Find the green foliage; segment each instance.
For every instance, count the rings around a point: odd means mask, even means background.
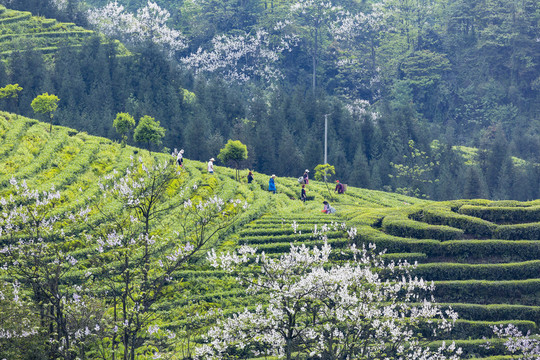
[[[526,280],[496,281],[473,280],[459,281],[439,281],[435,282],[436,289],[434,294],[438,301],[445,302],[468,303],[482,303],[519,304],[533,306],[540,306],[540,279],[530,279]]]
[[[466,233],[479,237],[491,237],[497,226],[494,224],[474,216],[469,216],[457,214],[451,211],[447,208],[427,207],[418,213],[411,215],[416,220],[435,225],[445,225],[461,229]]]
[[[54,113],[58,107],[58,102],[61,100],[57,96],[53,94],[49,95],[48,93],[44,93],[39,95],[32,101],[31,105],[35,113],[44,114],[48,114],[49,116],[50,127],[49,132],[53,131],[52,130],[52,121]]]
[[[141,117],[137,126],[134,131],[134,135],[133,136],[135,141],[147,144],[147,147],[150,153],[150,144],[154,144],[157,145],[161,143],[162,139],[165,135],[165,129],[161,127],[159,121],[157,121],[152,117],[146,115]]]
[[[17,84],[9,84],[4,87],[0,88],[0,98],[16,98],[18,97],[18,93],[24,89]]]
[[[332,177],[336,175],[335,167],[331,165],[327,164],[320,164],[315,167],[315,172],[314,176],[315,180],[320,181],[330,181]]]
[[[479,279],[492,280],[522,280],[534,278],[540,273],[540,260],[515,263],[491,264],[471,264],[443,263],[421,264],[413,273],[419,277],[429,278],[435,281],[440,280],[450,280],[454,279],[465,280]]]
[[[248,153],[247,146],[238,140],[231,140],[229,139],[224,148],[221,149],[217,157],[224,163],[231,162],[235,163],[236,173],[236,179],[238,182],[238,175],[240,162],[245,161],[248,157]]]
[[[122,145],[125,146],[127,142],[127,135],[129,131],[135,127],[135,119],[128,113],[118,113],[113,121],[113,125],[118,133],[122,136]]]
[[[391,162],[390,165],[395,169],[395,175],[388,175],[392,178],[395,177],[399,182],[401,184],[407,184],[406,186],[396,188],[396,192],[409,196],[422,197],[428,197],[420,191],[421,184],[429,184],[438,183],[439,179],[433,179],[434,168],[439,165],[439,160],[431,158],[425,151],[422,151],[417,148],[413,140],[409,140],[407,153],[402,156],[404,162],[398,163]]]
[[[529,240],[540,239],[540,221],[535,223],[522,224],[506,225],[500,225],[494,233],[494,237],[497,238],[509,240],[523,240],[521,239]]]

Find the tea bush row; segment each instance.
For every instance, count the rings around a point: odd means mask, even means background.
[[[313,233],[301,233],[303,234],[296,233],[298,234],[289,235],[267,236],[246,236],[241,238],[240,241],[243,244],[262,244],[269,243],[288,242],[288,243],[300,241],[309,241],[318,239],[318,237],[313,235]],[[330,231],[326,233],[326,234],[329,239],[335,238],[343,236],[343,233],[340,231]]]
[[[479,237],[491,237],[497,226],[489,221],[483,220],[476,217],[453,213],[447,209],[442,208],[426,207],[426,208],[417,213],[413,214],[412,217],[416,220],[428,223],[434,225],[444,225],[463,230],[466,234],[473,234]]]
[[[382,229],[387,233],[391,235],[407,238],[425,239],[448,240],[460,239],[465,234],[463,230],[447,226],[441,225],[440,226],[428,224],[404,218],[401,214],[397,215],[392,215],[384,217],[382,224]]]
[[[473,279],[482,280],[521,280],[534,278],[538,278],[540,274],[540,260],[535,260],[526,262],[514,263],[488,264],[475,264],[437,263],[421,264],[413,271],[414,275],[421,277],[427,280],[469,280]]]
[[[0,18],[0,25],[5,25],[17,22],[31,18],[32,14],[29,12],[18,12],[20,13],[15,16]],[[1,14],[4,15],[5,13]]]
[[[47,190],[54,186],[57,190],[62,188],[65,185],[74,182],[81,173],[86,170],[88,166],[92,161],[93,158],[99,150],[99,144],[98,140],[86,139],[84,145],[81,151],[58,173],[53,178],[38,186],[42,190]]]
[[[28,127],[38,122],[16,121],[12,117],[9,121],[13,123],[9,128],[5,134],[3,142],[0,146],[0,158],[6,157],[6,154],[13,150],[19,143],[18,139]]]
[[[536,222],[540,221],[540,205],[530,206],[512,206],[514,207],[506,206],[484,206],[464,205],[459,208],[459,213],[479,218],[496,223],[513,223]]]
[[[533,306],[540,306],[540,279],[529,279],[527,280],[497,281],[476,280],[454,281],[436,281],[434,294],[437,302],[464,303],[491,304],[517,304]]]
[[[500,256],[505,255],[517,260],[534,260],[540,258],[540,241],[475,240],[460,240],[440,242],[441,241],[426,239],[410,239],[389,235],[382,232],[369,226],[358,226],[358,234],[356,240],[359,244],[365,244],[374,243],[378,249],[387,249],[388,252],[393,253],[404,252],[408,253],[413,252],[425,253],[429,257],[447,257],[470,258],[480,259],[486,257]]]
[[[534,321],[540,327],[540,306],[532,306],[505,304],[490,304],[486,305],[480,304],[451,303],[439,303],[440,306],[444,308],[451,308],[458,312],[459,318],[463,319],[481,321],[500,321],[504,320],[508,321],[519,320],[527,320]]]

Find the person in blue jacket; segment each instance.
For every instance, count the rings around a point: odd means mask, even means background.
[[[269,180],[269,184],[268,191],[273,192],[275,195],[276,191],[275,178],[276,176],[274,175],[273,174]]]

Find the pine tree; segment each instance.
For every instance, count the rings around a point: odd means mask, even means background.
[[[485,181],[479,168],[471,165],[467,169],[465,177],[465,184],[463,196],[465,198],[471,199],[482,198],[486,198],[488,195],[487,187]]]
[[[364,188],[371,188],[371,178],[370,169],[366,158],[363,149],[359,146],[357,149],[357,151],[352,163],[349,183],[352,185]]]

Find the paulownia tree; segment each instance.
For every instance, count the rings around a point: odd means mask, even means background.
[[[512,358],[526,360],[534,360],[540,358],[540,339],[530,334],[530,330],[525,336],[513,323],[506,326],[502,325],[498,326],[496,325],[492,326],[492,329],[497,338],[504,340],[504,345],[509,352],[512,353]],[[488,348],[493,345],[488,341],[484,347]]]
[[[60,99],[55,95],[46,93],[42,93],[44,94],[39,95],[31,102],[31,106],[35,113],[44,114],[48,114],[49,118],[50,126],[50,133],[52,130],[52,121],[54,113],[58,107],[58,103]]]
[[[290,252],[277,258],[268,256],[264,253],[256,256],[256,249],[244,246],[235,253],[218,255],[214,252],[209,254],[209,260],[214,267],[241,274],[239,278],[249,294],[259,295],[268,294],[268,301],[251,310],[247,309],[220,320],[208,331],[206,343],[198,349],[199,359],[229,359],[233,354],[248,357],[265,355],[288,359],[304,356],[335,360],[342,359],[458,359],[461,352],[453,343],[432,350],[421,334],[427,329],[433,330],[431,336],[451,329],[458,315],[452,310],[444,311],[432,303],[431,295],[434,285],[414,277],[409,273],[410,265],[405,262],[385,264],[380,256],[366,249],[358,250],[353,246],[354,259],[340,264],[330,262],[331,247],[325,242],[321,248],[291,245]],[[317,234],[326,240],[326,233],[331,227],[325,225]],[[354,228],[348,230],[349,237],[354,238],[357,232]]]
[[[84,352],[85,343],[83,339],[95,334],[94,330],[101,317],[98,313],[100,309],[99,302],[91,300],[83,290],[73,285],[84,280],[71,270],[77,269],[79,260],[70,253],[80,244],[64,230],[71,224],[84,223],[90,209],[84,208],[76,213],[65,212],[58,208],[61,203],[61,194],[57,191],[39,191],[31,189],[24,181],[20,183],[15,179],[10,180],[13,190],[10,197],[0,199],[2,210],[0,217],[0,234],[6,245],[0,249],[0,263],[4,264],[3,269],[14,286],[19,283],[24,290],[30,292],[36,311],[35,317],[39,320],[39,328],[47,343],[46,355],[50,358],[72,360]],[[88,306],[88,301],[93,301],[91,316],[85,310]],[[27,334],[35,329],[27,328]]]
[[[113,310],[113,324],[110,330],[112,340],[110,347],[113,360],[118,353],[124,359],[134,360],[141,353],[153,354],[160,350],[147,344],[149,336],[159,330],[159,316],[154,306],[170,293],[183,291],[174,278],[174,273],[184,267],[222,231],[232,224],[246,204],[242,205],[239,200],[224,200],[196,186],[184,187],[185,173],[177,169],[173,162],[145,163],[140,157],[120,176],[113,174],[104,179],[100,185],[105,196],[99,210],[108,221],[99,230],[100,235],[91,239],[95,253],[95,276],[103,279],[108,289],[104,295]],[[159,223],[163,213],[175,213],[176,223],[166,225]],[[165,339],[174,335],[169,330],[163,330]],[[163,231],[167,227],[171,227],[171,231]]]

